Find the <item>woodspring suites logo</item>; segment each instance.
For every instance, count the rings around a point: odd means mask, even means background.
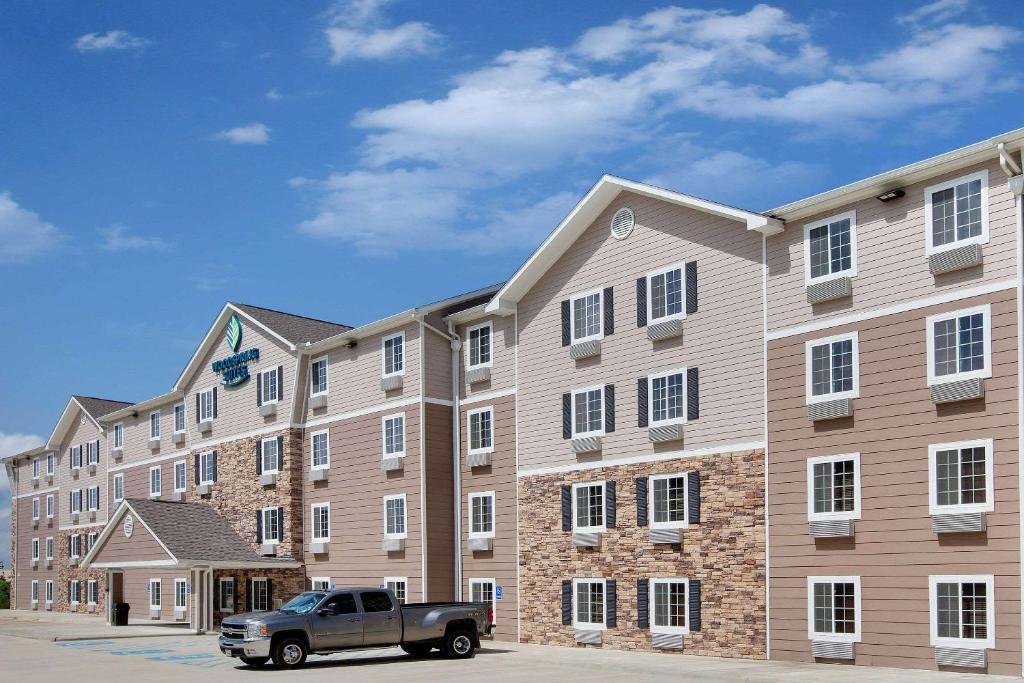
[[[225,335],[225,340],[228,346],[233,353],[238,351],[242,338],[242,327],[237,315],[232,315],[227,324]]]
[[[238,352],[242,339],[242,325],[237,315],[232,315],[226,326],[225,333],[225,342],[231,351],[236,353],[228,357],[213,362],[211,367],[214,372],[221,375],[221,383],[226,387],[233,387],[241,385],[249,379],[248,363],[259,360],[259,348],[253,348],[242,352]]]
[[[134,528],[134,521],[132,515],[128,514],[125,518],[123,528],[123,530],[125,537],[130,539],[132,537]]]

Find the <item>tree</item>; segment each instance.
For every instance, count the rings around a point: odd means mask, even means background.
[[[10,609],[10,584],[8,580],[0,577],[0,609]]]

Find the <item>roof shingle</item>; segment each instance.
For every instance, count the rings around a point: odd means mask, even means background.
[[[132,405],[133,403],[99,398],[74,395],[73,398],[80,403],[87,413],[95,419],[125,407]]]
[[[313,343],[340,333],[353,329],[351,326],[296,315],[259,307],[232,302],[232,305],[238,308],[288,341],[294,344]]]

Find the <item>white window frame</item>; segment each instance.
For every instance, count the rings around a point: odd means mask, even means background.
[[[670,634],[678,634],[685,635],[689,633],[689,622],[690,602],[689,579],[682,577],[651,577],[649,581],[648,606],[648,622],[651,633]],[[685,597],[684,626],[660,626],[655,623],[655,594],[657,585],[668,585],[682,583],[684,587],[683,593]]]
[[[607,612],[607,592],[606,579],[602,578],[574,578],[572,585],[572,619],[573,627],[578,629],[593,630],[606,630]],[[586,622],[582,622],[578,620],[578,585],[584,584],[599,583],[602,587],[602,596],[603,594],[601,616],[602,620],[600,623]]]
[[[71,491],[71,508],[70,512],[73,514],[80,514],[83,510],[82,489],[76,489]]]
[[[861,511],[861,475],[860,452],[812,457],[807,459],[807,512],[809,521],[846,520],[855,520],[860,519]],[[827,512],[814,512],[814,466],[818,464],[839,462],[853,460],[854,488],[854,511]]]
[[[496,529],[496,496],[495,491],[491,491],[477,492],[468,494],[468,538],[494,538]],[[474,508],[473,510],[474,499],[490,498],[491,502],[490,509],[491,513],[490,520],[491,531],[487,532],[473,532],[474,514]]]
[[[387,377],[404,375],[407,357],[407,349],[406,345],[405,332],[403,331],[396,333],[381,337],[381,371],[382,377]],[[396,338],[401,338],[401,368],[390,373],[386,371],[387,359],[386,342]]]
[[[46,580],[45,583],[45,594],[44,594],[46,605],[52,606],[53,602],[53,597],[54,593],[53,586],[53,580]]]
[[[928,452],[929,511],[931,515],[988,512],[994,512],[994,466],[993,439],[979,439],[966,441],[940,444],[929,444]],[[937,483],[936,478],[937,456],[938,451],[965,449],[981,447],[985,449],[985,480],[986,502],[982,504],[971,504],[939,505],[937,501]]]
[[[277,437],[261,438],[260,451],[260,455],[262,474],[272,474],[280,472],[281,454],[278,449],[278,441]],[[272,442],[273,448],[276,452],[274,467],[267,467],[267,444]]]
[[[115,474],[113,478],[114,494],[114,502],[120,502],[124,500],[124,474]]]
[[[185,460],[174,461],[172,468],[173,474],[174,492],[186,492],[188,485],[188,462]],[[184,473],[181,484],[179,487],[178,477],[179,467],[184,468]]]
[[[37,522],[40,518],[41,514],[41,500],[38,496],[32,499],[32,520]]]
[[[87,583],[86,599],[87,605],[96,605],[98,601],[98,581],[95,579],[89,579]]]
[[[687,368],[683,367],[649,375],[647,379],[648,389],[648,416],[648,423],[650,427],[687,424],[688,400],[688,379]],[[654,420],[654,413],[655,409],[654,402],[654,389],[653,385],[655,379],[664,379],[677,374],[682,374],[682,417],[661,420]]]
[[[87,488],[87,507],[88,511],[98,511],[100,508],[100,488],[98,485]],[[94,506],[93,493],[95,491],[95,504]]]
[[[330,469],[330,428],[311,433],[310,438],[311,470]],[[320,465],[315,462],[316,452],[315,446],[317,437],[322,436],[326,445],[326,461]]]
[[[38,480],[41,475],[41,460],[38,456],[32,459],[32,480]]]
[[[861,625],[862,613],[862,594],[860,576],[807,576],[807,600],[808,636],[809,640],[832,642],[853,643],[861,641],[862,629]],[[815,632],[814,593],[814,586],[818,583],[853,583],[855,594],[855,612],[854,619],[855,633]]]
[[[599,288],[570,296],[569,324],[570,330],[570,340],[572,344],[575,344],[592,340],[599,340],[604,338],[604,311],[603,288]],[[575,334],[575,319],[574,314],[576,301],[582,299],[596,295],[598,296],[598,313],[599,331],[595,334],[578,337]]]
[[[149,578],[148,589],[149,605],[150,609],[162,609],[162,598],[163,594],[162,589],[162,580],[158,578]],[[152,590],[155,584],[158,588],[157,591]],[[154,597],[159,599],[154,603]]]
[[[973,649],[995,649],[995,602],[994,575],[929,575],[929,604],[930,642],[933,647],[949,647]],[[937,586],[941,583],[986,583],[986,639],[952,638],[938,636],[938,623]],[[962,612],[962,586],[961,588],[961,615],[960,624],[963,625]]]
[[[39,601],[39,580],[31,580],[31,596],[30,594],[31,602],[35,605],[37,605]]]
[[[812,340],[805,342],[805,388],[806,402],[809,404],[826,402],[835,400],[859,398],[859,335],[857,330],[849,333]],[[826,393],[817,396],[813,395],[813,379],[812,348],[827,344],[830,346],[830,389],[832,384],[831,367],[831,344],[847,340],[852,340],[852,389],[847,391]]]
[[[86,537],[86,554],[91,551],[95,544],[98,539],[98,532],[89,532]]]
[[[205,451],[200,453],[200,485],[211,484],[211,485],[215,483],[213,478],[208,479],[206,475],[207,463],[212,462],[213,454],[213,450]]]
[[[81,534],[74,534],[70,536],[70,557],[75,558],[79,558],[82,556],[81,549]]]
[[[184,433],[187,429],[187,422],[188,418],[184,401],[174,405],[173,411],[174,413],[173,433],[177,434],[180,433]],[[178,419],[179,413],[182,417],[182,428],[178,429]]]
[[[408,503],[406,494],[401,494],[385,496],[383,499],[384,521],[384,537],[390,539],[404,539],[408,537]],[[404,531],[400,533],[389,533],[387,529],[388,525],[388,514],[387,507],[389,501],[400,499],[403,501],[402,510],[403,514],[402,516],[403,522],[402,527]]]
[[[401,604],[408,603],[409,594],[408,587],[409,586],[407,577],[402,577],[392,576],[390,577],[384,577],[383,580],[384,587],[395,593],[396,600]],[[399,599],[396,589],[400,582],[403,586],[403,597]]]
[[[467,327],[465,335],[465,344],[466,348],[465,362],[467,369],[472,369],[488,367],[493,367],[494,349],[494,333],[492,321],[487,321],[479,324]],[[485,328],[489,329],[488,340],[488,361],[474,364],[471,363],[472,339],[472,333]]]
[[[403,412],[382,416],[382,458],[387,458],[404,457],[406,454],[406,414]],[[390,453],[387,452],[387,424],[389,420],[397,419],[401,417],[402,423],[402,439],[401,450]]]
[[[472,602],[473,589],[475,585],[491,584],[491,591],[492,595],[491,604],[491,609],[493,617],[492,624],[496,624],[497,618],[497,596],[498,586],[496,578],[468,578],[468,597]]]
[[[158,496],[162,495],[162,477],[161,466],[157,465],[149,468],[149,496]],[[154,472],[157,472],[156,481],[154,482]],[[154,488],[154,483],[158,485]]]
[[[326,354],[310,360],[309,373],[310,396],[328,395],[330,390],[329,369],[329,356]],[[316,364],[323,362],[325,370],[325,388],[318,391],[314,389],[313,369]]]
[[[330,590],[331,581],[330,577],[310,577],[311,586],[311,590],[319,590],[326,591]],[[322,585],[322,587],[318,587],[318,583]]]
[[[277,365],[269,369],[259,371],[260,380],[259,384],[260,388],[260,405],[269,405],[279,403],[282,391],[282,387],[278,386]],[[273,374],[274,398],[267,398],[268,385],[268,377]]]
[[[112,432],[113,435],[112,444],[113,449],[122,449],[124,445],[124,427],[123,422],[118,422],[113,425]]]
[[[234,611],[234,604],[236,599],[235,588],[235,581],[234,577],[219,577],[218,592],[218,603],[217,608],[219,612],[226,613],[230,613]],[[232,599],[230,604],[225,607],[224,602],[225,591],[223,587],[227,584],[231,584],[231,595]]]
[[[45,552],[45,560],[54,560],[55,543],[54,536],[50,536],[45,538],[44,546]]]
[[[76,607],[79,605],[81,598],[81,584],[79,580],[71,580],[69,583],[69,603],[71,607]]]
[[[83,446],[81,444],[71,447],[71,469],[81,469],[83,462]]]
[[[161,436],[161,423],[160,425],[161,414],[160,410],[150,411],[149,417],[150,435],[148,440],[159,440]]]
[[[989,240],[989,215],[988,172],[986,168],[978,172],[958,177],[929,186],[924,189],[924,199],[925,219],[924,219],[926,255],[930,255],[944,251],[972,244],[987,244]],[[954,241],[944,245],[934,246],[932,229],[933,215],[932,197],[934,193],[943,191],[975,180],[981,180],[981,234],[977,236]]]
[[[270,611],[274,608],[270,600],[268,581],[267,577],[253,577],[251,583],[252,597],[251,602],[253,611]],[[267,603],[264,609],[257,608],[256,599],[257,594],[256,587],[257,582],[264,585],[263,591],[267,598]]]
[[[577,438],[595,436],[603,436],[605,433],[605,400],[604,385],[594,386],[576,389],[571,392],[571,402],[572,438]],[[581,393],[593,391],[598,389],[601,394],[601,412],[599,429],[585,432],[578,432],[576,429],[576,396]]]
[[[689,479],[690,473],[686,472],[674,472],[654,475],[649,476],[648,493],[648,524],[651,529],[684,529],[688,527],[689,507]],[[654,520],[655,504],[655,481],[672,479],[680,477],[684,477],[686,481],[684,488],[684,512],[682,521],[657,522]]]
[[[273,526],[278,527],[278,506],[272,506],[270,507],[264,507],[260,509],[261,521],[261,544],[268,545],[276,545],[280,543],[283,535],[283,529],[277,528],[276,538],[268,538],[267,534],[268,532],[267,516],[269,512],[273,519]]]
[[[46,497],[46,517],[49,519],[53,519],[55,512],[55,501],[54,494],[48,494]]]
[[[927,362],[927,381],[929,386],[975,378],[988,378],[992,377],[991,330],[991,307],[988,303],[980,306],[932,315],[926,318]],[[934,323],[979,313],[983,315],[983,331],[984,335],[983,348],[985,367],[981,369],[967,372],[958,372],[946,375],[936,376],[934,367],[935,355]],[[957,347],[957,362],[959,365],[959,347]]]
[[[214,417],[213,403],[214,389],[212,386],[197,392],[199,396],[200,415],[199,418],[200,422],[213,421]]]
[[[311,528],[310,530],[312,542],[329,542],[330,538],[330,501],[327,502],[315,503],[311,504]],[[327,523],[326,534],[318,535],[316,530],[318,517],[317,513],[320,508],[326,508],[327,514]]]
[[[174,578],[174,611],[183,611],[187,609],[188,601],[188,591],[187,580],[184,578]],[[183,604],[178,604],[179,590],[179,586],[182,586],[181,596],[183,599]]]
[[[649,272],[645,275],[646,299],[646,312],[648,324],[686,318],[687,285],[686,280],[686,262],[677,262]],[[652,278],[660,275],[664,275],[675,270],[680,270],[681,290],[681,313],[668,314],[658,317],[654,317],[653,305]]]
[[[40,543],[39,538],[31,538],[31,560],[38,562],[40,558]]]
[[[466,424],[467,440],[467,452],[470,454],[494,453],[494,429],[495,423],[493,406],[487,406],[467,411],[467,420]],[[474,448],[472,446],[473,436],[472,421],[474,416],[479,415],[487,412],[490,416],[490,427],[489,432],[490,442],[489,446]]]
[[[591,533],[602,533],[606,531],[607,513],[607,498],[606,481],[591,481],[589,482],[579,482],[572,485],[571,493],[572,497],[572,524],[574,532]],[[584,487],[590,487],[593,486],[600,486],[602,494],[602,498],[601,521],[600,525],[582,527],[577,525],[577,490]]]
[[[55,473],[56,455],[50,451],[46,456],[46,474],[49,476],[53,476]]]
[[[803,243],[805,286],[829,281],[842,277],[855,277],[857,273],[857,218],[856,209],[824,218],[804,225],[804,238]],[[824,226],[844,220],[849,219],[850,225],[851,263],[849,269],[831,272],[831,257],[829,260],[830,273],[812,278],[811,271],[810,232]],[[831,242],[828,249],[831,250]]]

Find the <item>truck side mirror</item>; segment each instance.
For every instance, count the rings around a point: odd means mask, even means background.
[[[331,616],[335,615],[336,613],[333,607],[322,607],[317,610],[318,615],[322,617]]]

